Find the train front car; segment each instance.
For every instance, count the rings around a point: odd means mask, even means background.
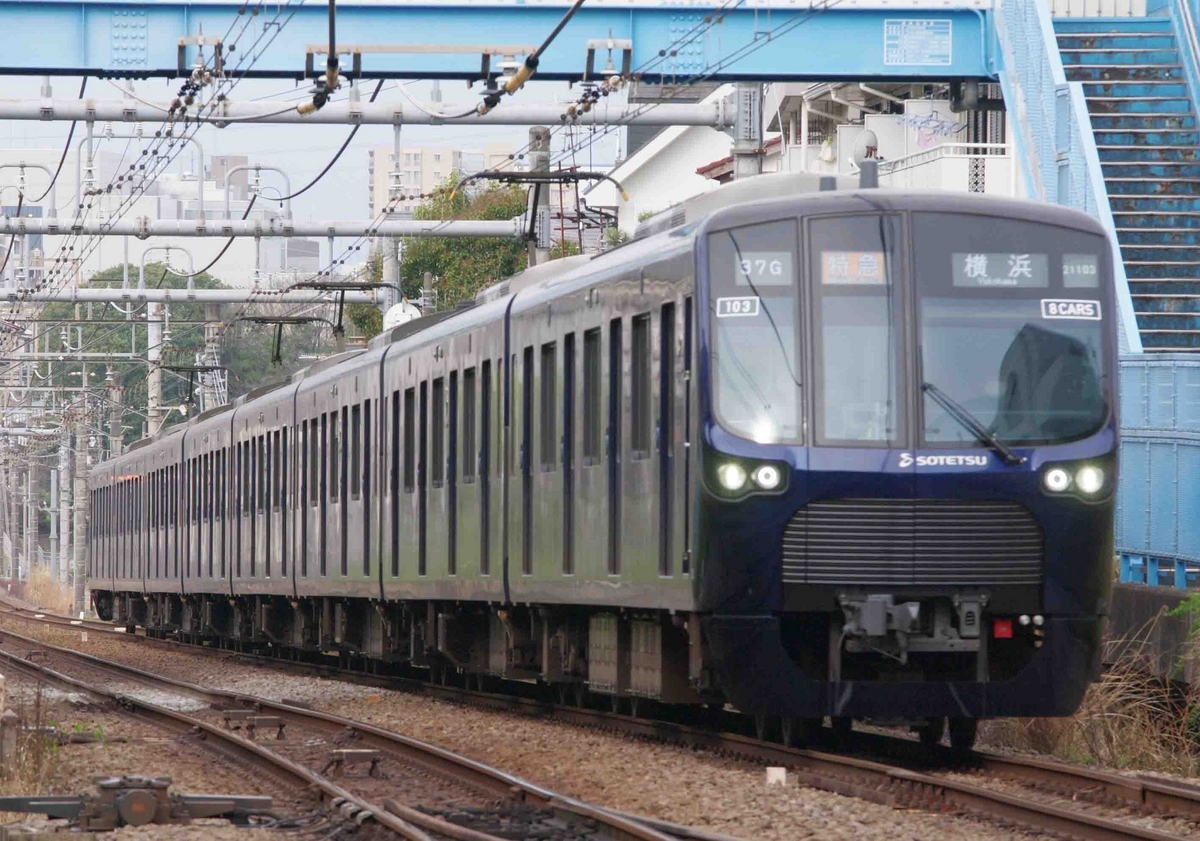
[[[1115,309],[1109,245],[1102,228],[1083,214],[1051,206],[983,197],[876,190],[812,195],[729,208],[711,215],[697,232],[697,286],[701,301],[701,495],[698,599],[721,691],[742,711],[801,719],[906,721],[933,740],[949,718],[953,742],[969,745],[980,717],[1071,715],[1098,669],[1100,640],[1111,580],[1116,469]]]

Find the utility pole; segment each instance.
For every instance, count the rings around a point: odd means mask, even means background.
[[[72,491],[70,447],[70,434],[68,429],[63,435],[60,445],[59,472],[59,495],[58,499],[59,511],[58,519],[59,539],[59,564],[57,572],[57,580],[62,584],[67,584],[72,563],[71,546],[71,531]]]
[[[19,473],[16,467],[16,460],[13,456],[8,466],[6,481],[6,488],[8,499],[7,533],[10,547],[10,566],[9,573],[10,581],[15,582],[18,578],[19,556],[19,542],[20,520],[18,516],[18,501]]]
[[[531,208],[536,209],[536,217],[532,220],[534,227],[534,238],[528,245],[528,262],[531,267],[550,261],[549,203],[550,193],[547,184],[533,184],[531,188]],[[528,157],[530,173],[550,173],[550,129],[545,127],[534,127],[529,129]]]
[[[147,357],[148,361],[147,382],[148,408],[143,437],[150,437],[158,433],[162,425],[162,373],[160,365],[162,349],[162,337],[163,333],[162,320],[163,305],[158,303],[149,303],[147,314]]]
[[[122,403],[123,387],[117,384],[110,371],[109,381],[107,387],[110,412],[109,423],[109,459],[121,455],[123,442],[123,407]]]
[[[74,488],[75,510],[73,548],[74,582],[74,608],[76,612],[83,612],[86,607],[84,599],[87,567],[86,546],[86,534],[89,510],[89,501],[87,489],[88,459],[88,433],[86,425],[86,402],[82,412],[75,420],[75,465]]]
[[[49,470],[49,498],[48,503],[49,521],[49,534],[48,532],[50,575],[52,580],[57,580],[59,573],[60,564],[59,527],[59,497],[60,469],[56,467]]]
[[[738,83],[736,87],[736,117],[733,132],[733,176],[735,180],[761,174],[764,156],[762,106],[763,98],[763,87],[761,83]]]

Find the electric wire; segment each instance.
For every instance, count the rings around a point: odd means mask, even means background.
[[[318,183],[333,167],[348,147],[361,127],[361,123],[354,126],[337,152],[316,177],[303,187],[289,195],[280,197],[280,201],[290,200],[303,194]],[[368,101],[374,102],[382,89],[385,81],[380,79]]]

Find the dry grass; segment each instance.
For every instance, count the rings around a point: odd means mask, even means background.
[[[989,722],[981,729],[981,742],[989,746],[1036,752],[1064,759],[1092,763],[1111,768],[1156,771],[1192,776],[1200,772],[1200,688],[1186,689],[1152,677],[1156,670],[1151,659],[1151,623],[1135,640],[1118,643],[1114,650],[1122,652],[1116,662],[1105,671],[1100,681],[1090,687],[1076,715],[1066,718],[1008,719]]]
[[[32,699],[25,702],[10,705],[17,714],[23,727],[28,729],[17,738],[13,760],[0,774],[0,794],[7,796],[18,796],[50,793],[51,780],[55,773],[60,756],[57,739],[42,732],[42,728],[49,724],[45,716],[41,685],[39,683]],[[25,820],[28,815],[0,812],[0,823]]]
[[[70,615],[73,605],[73,593],[69,587],[52,577],[48,569],[39,566],[32,570],[24,589],[24,601],[51,612]]]

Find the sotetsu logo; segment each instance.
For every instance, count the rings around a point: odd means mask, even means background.
[[[915,465],[919,468],[924,467],[987,467],[989,458],[985,455],[919,455],[915,457],[909,452],[901,452],[899,459],[898,467],[902,469]]]

